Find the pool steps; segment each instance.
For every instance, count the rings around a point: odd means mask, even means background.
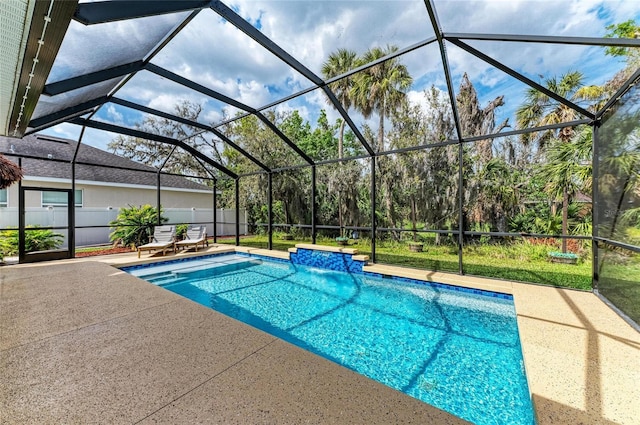
[[[173,264],[158,268],[154,268],[152,273],[144,273],[151,269],[145,268],[130,271],[130,273],[136,276],[144,279],[153,284],[160,286],[182,282],[199,273],[207,272],[213,269],[218,269],[218,274],[234,271],[252,266],[260,263],[261,261],[245,257],[237,257],[223,261],[206,259],[192,261],[187,268],[182,269]]]

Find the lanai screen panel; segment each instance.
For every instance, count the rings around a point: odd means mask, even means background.
[[[636,86],[632,87],[606,117],[598,133],[598,154],[595,165],[598,169],[598,187],[599,207],[597,215],[598,219],[598,236],[611,240],[631,245],[640,246],[640,241],[634,230],[640,223],[640,91]]]
[[[338,48],[345,48],[360,53],[374,46],[394,45],[403,48],[433,36],[434,32],[430,25],[426,9],[423,1],[376,1],[372,2],[350,1],[333,2],[326,1],[266,2],[249,2],[239,5],[239,14],[259,30],[317,75],[321,75],[322,63],[328,56]]]
[[[339,143],[341,128],[343,143],[342,158],[360,156],[368,154],[349,124],[345,122],[343,127],[343,116],[333,107],[322,89],[317,89],[265,110],[264,115],[303,152],[314,161],[324,161],[337,159],[341,156]]]
[[[171,114],[180,115],[177,109],[184,102],[201,108],[201,112],[197,117],[196,121],[206,125],[212,125],[243,111],[212,97],[206,93],[200,92],[177,82],[148,71],[140,71],[134,76],[116,93],[116,97],[147,107]]]
[[[638,14],[640,7],[636,2],[601,1],[596,4],[592,2],[553,2],[530,0],[514,2],[475,0],[433,0],[442,30],[447,33],[470,33],[528,35],[578,36],[596,37],[603,36],[605,32],[604,28],[612,22],[623,22]]]
[[[49,115],[100,97],[105,96],[113,90],[119,82],[121,78],[115,78],[85,86],[66,92],[58,94],[54,96],[41,95],[38,103],[32,117],[32,121]]]
[[[152,62],[184,77],[252,108],[258,108],[311,86],[311,82],[220,16],[209,9],[204,9],[152,60]]]
[[[354,229],[346,230],[346,228],[359,227],[371,227],[371,210],[369,201],[371,182],[370,167],[371,161],[367,159],[360,159],[356,160],[348,160],[316,166],[316,184],[317,198],[323,200],[319,205],[316,217],[319,226],[329,226],[333,228],[322,229],[320,234],[335,237],[345,233],[350,236],[354,230],[362,233],[362,229]],[[343,231],[334,227],[339,226]]]
[[[378,152],[413,146],[439,142],[454,136],[449,129],[438,129],[432,125],[433,134],[426,140],[403,141],[389,142],[387,134],[396,121],[402,121],[407,128],[415,120],[439,122],[443,116],[452,124],[446,128],[453,128],[453,116],[439,50],[436,42],[430,42],[421,47],[404,52],[386,47],[373,54],[364,52],[360,55],[355,55],[357,61],[364,63],[359,70],[331,80],[328,86],[334,93],[339,104],[347,112],[356,129],[364,138],[365,142]],[[337,115],[332,106],[326,111],[329,117]],[[380,78],[385,72],[394,77],[390,79]],[[381,114],[384,119],[382,123],[383,137],[381,142]],[[360,155],[359,150],[351,156]],[[429,122],[416,125],[431,125]],[[385,92],[384,96],[379,94]]]
[[[598,241],[597,290],[638,325],[640,321],[640,231],[640,120],[640,91],[635,85],[631,88],[605,117],[603,124],[598,130],[596,142],[597,156],[593,159],[597,177],[596,194],[598,205],[595,217],[596,235],[603,240]]]
[[[614,60],[608,53],[607,47],[590,45],[560,44],[550,44],[546,43],[473,40],[460,39],[460,41],[535,82],[546,86],[547,81],[554,78],[560,81],[563,76],[576,72],[580,72],[582,85],[603,85],[617,73],[625,67],[625,62],[621,60]],[[486,62],[478,71],[482,74],[484,70],[492,68]],[[604,26],[596,36],[602,38],[605,34],[605,29]],[[554,91],[562,94],[562,87],[556,87]],[[578,98],[577,102],[583,100]]]
[[[268,233],[268,186],[267,175],[261,174],[242,177],[239,181],[239,195],[240,223],[244,224],[246,218],[248,219],[247,228],[248,233],[254,235],[260,235],[259,240],[252,241],[250,246],[266,249],[268,248],[268,241],[266,236]],[[274,210],[274,223],[278,223],[282,222],[282,212],[281,205],[276,203]],[[245,234],[245,226],[243,225],[240,230],[240,234]],[[247,246],[241,238],[240,246]],[[280,232],[281,228],[274,228],[274,232]],[[231,216],[234,211],[229,211],[226,215]],[[227,217],[227,221],[231,221],[235,223],[235,218],[232,220]],[[279,240],[276,235],[273,240]]]
[[[310,237],[311,233],[312,217],[312,210],[313,210],[311,198],[312,176],[311,167],[306,167],[278,172],[273,174],[272,183],[272,194],[274,205],[277,209],[277,214],[274,218],[274,224],[280,225],[278,229],[294,233],[299,237]]]
[[[154,16],[89,25],[84,25],[76,21],[71,21],[64,40],[53,67],[48,77],[47,84],[78,76],[87,74],[144,59],[166,36],[189,15],[186,11],[181,13]]]
[[[224,135],[246,151],[254,158],[270,168],[281,168],[291,166],[308,164],[302,156],[298,153],[277,134],[278,129],[272,123],[274,118],[269,116],[267,112],[262,120],[255,115],[247,115],[218,128]],[[241,174],[250,171],[244,166],[249,165],[253,170],[254,164],[247,158],[237,158],[239,163],[238,172]]]
[[[574,107],[553,98],[548,94],[531,87],[524,82],[493,65],[486,62],[450,42],[446,42],[447,50],[451,58],[452,80],[462,137],[468,138],[514,130],[572,121],[587,118],[586,104],[579,102],[584,111],[577,111]],[[524,116],[528,118],[524,121],[520,120],[519,110],[528,105],[529,110]],[[544,87],[548,86],[541,76],[537,76],[534,81]],[[554,111],[561,111],[551,120],[542,119]],[[569,95],[580,87],[577,83]],[[563,76],[559,75],[556,80],[561,80]],[[596,103],[599,97],[591,102]]]

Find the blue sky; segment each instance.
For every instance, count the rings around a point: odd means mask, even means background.
[[[235,0],[226,4],[315,73],[320,74],[322,64],[328,55],[339,48],[347,48],[362,53],[372,47],[390,44],[403,48],[433,36],[424,2],[410,0],[382,1],[279,1]],[[210,10],[204,10],[191,22],[151,62],[252,107],[259,107],[311,86],[310,82]],[[640,1],[547,0],[529,1],[506,0],[492,1],[437,0],[435,4],[444,33],[492,33],[599,37],[604,35],[606,26],[640,16]],[[617,59],[605,56],[602,49],[583,46],[558,46],[545,44],[469,42],[472,46],[538,82],[574,70],[583,71],[586,84],[602,84],[623,66]],[[82,72],[78,64],[99,63],[113,51],[133,57],[141,55],[136,49],[128,50],[117,43],[129,43],[143,50],[138,43],[154,31],[142,31],[130,21],[85,27],[73,21],[62,48],[78,47],[76,56],[54,67],[51,78]],[[116,96],[168,112],[173,112],[173,106],[184,99],[204,105],[201,122],[215,123],[238,110],[147,72],[141,72],[117,92]],[[525,85],[449,43],[447,51],[456,90],[464,72],[468,74],[476,89],[483,105],[503,94],[506,102],[500,113],[499,121],[508,118],[514,123],[513,113],[522,100]],[[415,79],[408,98],[421,104],[421,92],[433,85],[445,89],[439,49],[434,43],[400,58]],[[322,107],[333,121],[339,115],[327,105],[323,94],[316,91],[278,106],[278,110],[298,109],[303,117],[314,123]],[[115,105],[105,105],[98,115],[99,119],[131,127],[142,115]],[[103,148],[115,135],[96,131],[86,133],[85,142]],[[80,128],[65,124],[48,129],[47,133],[76,139]],[[140,22],[169,28],[176,22],[168,17],[143,18]],[[86,37],[87,27],[105,50],[85,48],[92,41]],[[377,129],[376,116],[370,118],[370,125]],[[358,125],[365,120],[357,115],[353,117]]]

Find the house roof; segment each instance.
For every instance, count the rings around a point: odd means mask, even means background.
[[[30,135],[21,139],[0,137],[0,151],[8,158],[16,162],[18,158],[22,156],[22,166],[25,176],[70,179],[71,175],[71,163],[78,145],[77,141],[38,135]],[[157,169],[116,155],[85,144],[81,144],[76,159],[76,180],[151,186],[155,187],[157,183]],[[197,183],[183,177],[163,174],[161,178],[162,187],[211,191],[209,187]]]

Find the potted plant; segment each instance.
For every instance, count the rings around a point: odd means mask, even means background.
[[[341,237],[336,237],[336,239],[335,239],[338,245],[343,246],[349,245],[348,244],[349,238],[347,237],[339,236]]]
[[[551,262],[567,264],[577,264],[578,256],[573,253],[564,253],[556,251],[552,251],[554,252],[549,252],[549,257]]]
[[[422,242],[412,241],[411,240],[408,244],[409,248],[410,251],[415,252],[422,252],[424,246]]]

